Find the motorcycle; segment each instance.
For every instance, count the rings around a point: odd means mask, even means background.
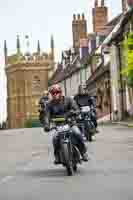
[[[91,118],[91,110],[90,106],[82,106],[80,109],[80,115],[77,121],[79,129],[80,129],[83,135],[86,139],[86,140],[90,142],[92,141],[92,137],[94,134],[95,130],[95,126]]]
[[[68,120],[70,123],[71,119],[70,118],[66,120],[65,118],[54,118],[56,119],[52,119],[52,123],[54,124],[52,129],[54,129],[55,130],[59,140],[59,146],[60,148],[59,153],[60,163],[65,167],[66,167],[67,172],[68,176],[72,176],[77,170],[77,165],[82,163],[81,158],[81,157],[80,153],[78,149],[74,143],[74,139],[72,135],[73,135],[71,130],[71,126],[69,125]]]

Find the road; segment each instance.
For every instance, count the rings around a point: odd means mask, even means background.
[[[72,177],[67,177],[65,169],[60,166],[53,165],[53,157],[52,146],[50,142],[51,138],[44,133],[42,129],[37,128],[33,129],[28,129],[0,131],[0,200],[41,200],[48,199],[61,200],[59,199],[68,200],[74,199],[78,200],[83,199],[102,200],[133,200],[133,129],[124,127],[117,125],[100,126],[100,134],[97,134],[96,141],[88,145],[88,153],[90,158],[89,162],[85,163],[79,167],[77,174]]]

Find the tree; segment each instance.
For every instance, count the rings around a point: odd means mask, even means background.
[[[128,85],[131,87],[133,87],[133,32],[129,33],[129,35],[127,41],[127,48],[128,46],[127,51],[127,59],[126,59],[127,61],[126,66],[123,71],[122,74],[126,76]]]

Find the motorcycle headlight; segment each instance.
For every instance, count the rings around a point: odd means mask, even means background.
[[[90,111],[90,107],[88,106],[83,106],[81,109],[82,112],[89,112]]]
[[[58,132],[64,132],[69,130],[69,125],[64,125],[62,126],[58,126],[57,129]]]

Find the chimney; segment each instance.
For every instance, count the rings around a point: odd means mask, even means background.
[[[102,5],[98,6],[98,1],[95,1],[95,7],[93,9],[93,18],[92,16],[93,20],[93,31],[96,33],[98,33],[102,31],[103,29],[103,28],[108,21],[108,9],[105,5],[105,1],[103,0],[101,0],[101,4]]]
[[[82,15],[78,14],[77,17],[74,13],[73,18],[72,25],[73,41],[73,47],[77,53],[79,52],[80,44],[80,39],[83,38],[87,38],[87,22],[83,13]]]
[[[122,0],[122,11],[124,14],[127,10],[127,0]]]

